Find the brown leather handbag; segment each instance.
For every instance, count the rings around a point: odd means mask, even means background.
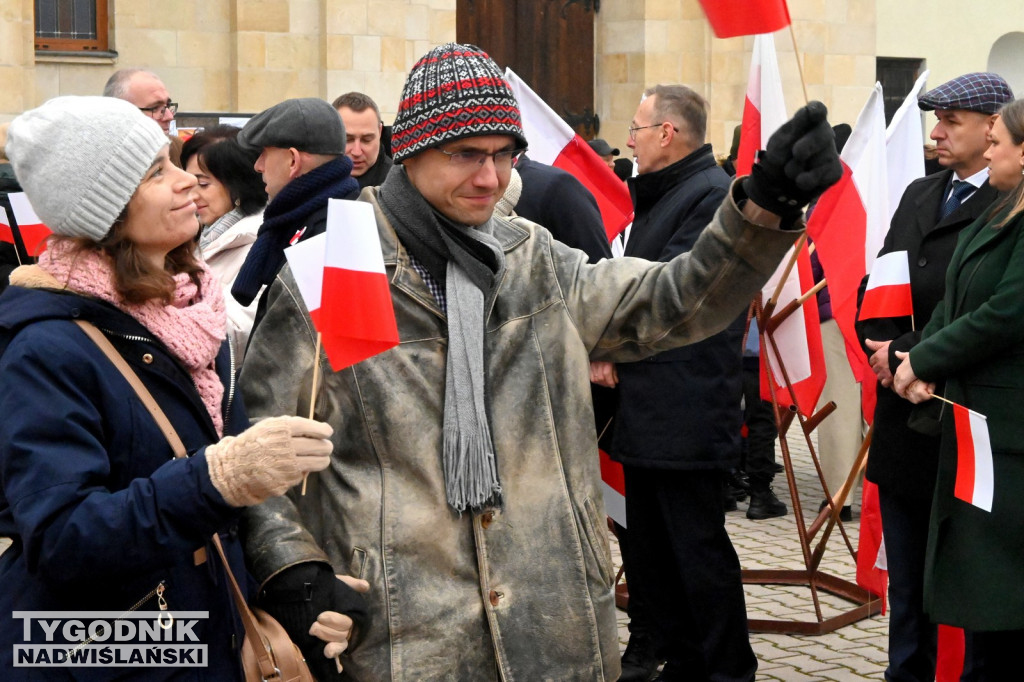
[[[226,558],[219,536],[214,533],[212,541],[224,567],[246,634],[242,645],[241,658],[246,682],[315,682],[301,651],[277,620],[261,609],[249,607]],[[188,456],[185,447],[169,420],[138,376],[105,336],[90,322],[74,320],[112,362],[130,384],[165,436],[176,457]],[[197,559],[204,553],[200,550],[197,553]]]

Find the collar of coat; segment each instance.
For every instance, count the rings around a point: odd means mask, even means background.
[[[711,144],[705,144],[683,158],[659,170],[629,178],[628,183],[634,206],[639,207],[645,204],[655,203],[668,191],[695,174],[717,165],[712,149]]]

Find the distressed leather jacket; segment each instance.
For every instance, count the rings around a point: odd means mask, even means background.
[[[557,243],[545,229],[522,219],[495,218],[483,225],[505,248],[506,269],[486,307],[485,361],[487,404],[504,500],[502,507],[458,514],[446,504],[441,455],[447,321],[376,203],[376,189],[365,189],[359,200],[373,203],[401,341],[397,347],[334,374],[323,354],[318,359],[323,376],[315,407],[316,418],[333,425],[335,450],[331,467],[310,477],[307,495],[278,498],[250,511],[246,537],[249,565],[261,583],[288,566],[305,561],[329,561],[335,570],[368,579],[371,624],[355,638],[344,662],[347,679],[419,682],[430,680],[617,680],[620,669],[612,586],[614,576],[608,546],[589,382],[589,360],[632,361],[713,335],[741,313],[800,232],[764,229],[745,222],[730,197],[692,251],[666,264],[622,257],[588,265],[586,254]],[[254,333],[240,380],[250,415],[308,414],[316,334],[290,271],[286,267],[269,292],[266,318]]]

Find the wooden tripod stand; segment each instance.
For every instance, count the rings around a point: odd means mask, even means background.
[[[801,585],[809,588],[814,609],[815,620],[786,620],[748,619],[750,631],[797,634],[823,634],[881,612],[881,600],[867,590],[851,582],[826,573],[820,567],[832,529],[838,529],[852,558],[856,561],[856,552],[839,517],[843,505],[864,466],[871,437],[870,430],[861,446],[857,459],[844,484],[834,497],[829,493],[810,433],[836,409],[835,402],[830,402],[808,417],[797,404],[792,408],[780,405],[774,386],[769,383],[780,448],[804,563],[803,570],[767,569],[742,571],[743,583],[751,584]],[[798,424],[828,503],[809,526],[804,521],[787,435],[795,420]],[[774,333],[783,321],[799,309],[803,300],[795,300],[776,312],[773,300],[762,308],[759,301],[755,305],[762,349],[772,353],[783,382],[794,402],[793,385],[774,341]],[[853,605],[849,609],[827,618],[823,616],[819,591],[825,591]],[[822,534],[815,547],[810,546],[820,530]]]

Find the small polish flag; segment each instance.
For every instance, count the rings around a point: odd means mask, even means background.
[[[47,227],[37,215],[24,192],[9,193],[8,198],[10,202],[17,228],[20,233],[26,252],[33,257],[40,255],[46,248],[46,238],[52,234],[51,230]]]
[[[528,155],[533,160],[565,170],[575,177],[591,192],[598,204],[607,237],[610,243],[631,223],[633,216],[632,200],[626,186],[588,144],[509,68],[505,68],[505,78],[520,104],[522,124],[529,147]]]
[[[285,249],[285,254],[314,325],[321,334],[323,345],[333,370],[338,371],[391,348],[400,342],[375,219],[371,204],[355,201],[331,199],[328,205],[327,232]]]
[[[16,244],[16,243],[10,221],[4,208],[0,205],[0,241],[12,244]]]
[[[906,250],[891,252],[877,257],[873,264],[859,312],[858,320],[873,318],[904,317],[911,316],[913,311],[908,254]]]
[[[607,515],[620,525],[626,528],[625,497],[624,471],[620,463],[616,462],[603,450],[599,449],[600,465],[604,503]]]
[[[953,405],[957,444],[957,467],[954,491],[955,497],[991,513],[994,486],[993,461],[986,416],[954,403]]]

